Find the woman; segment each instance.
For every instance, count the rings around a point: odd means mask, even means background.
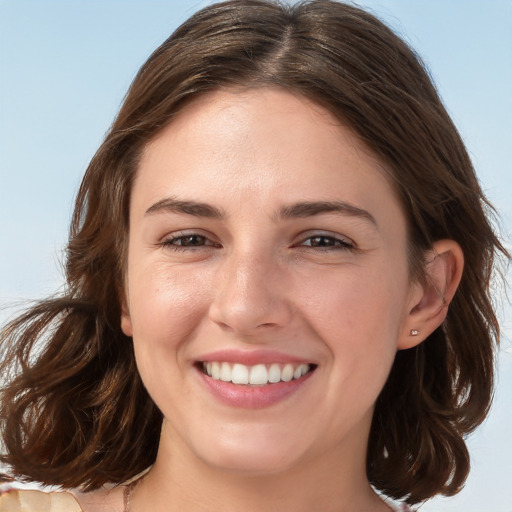
[[[20,372],[2,392],[2,412],[6,462],[15,476],[79,491],[74,494],[37,495],[36,500],[67,500],[66,510],[245,510],[383,511],[393,509],[390,502],[373,491],[414,505],[438,493],[453,494],[462,486],[470,465],[463,437],[485,418],[492,393],[493,353],[499,330],[489,298],[489,281],[496,252],[506,253],[486,218],[487,205],[463,144],[416,55],[380,21],[355,7],[323,0],[290,6],[255,0],[220,3],[197,13],[156,50],[137,75],[115,122],[88,169],[77,198],[68,251],[66,295],[43,302],[8,326],[2,340],[9,349],[2,370],[20,366]],[[6,507],[35,496],[9,493],[2,498]],[[42,338],[46,345],[37,357],[30,356]]]

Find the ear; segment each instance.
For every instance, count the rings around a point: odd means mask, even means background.
[[[427,252],[425,259],[425,279],[420,283],[412,283],[406,314],[398,342],[398,349],[406,349],[416,346],[424,340],[436,329],[441,325],[446,317],[449,305],[454,296],[461,279],[464,263],[464,255],[458,243],[452,240],[441,240],[434,243],[432,249]]]
[[[126,295],[126,291],[122,291],[120,295],[121,295],[121,329],[126,336],[131,337],[133,336],[133,328],[127,299]]]

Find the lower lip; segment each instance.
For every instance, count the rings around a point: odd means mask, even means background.
[[[258,409],[268,407],[283,401],[295,393],[307,382],[314,372],[313,370],[298,379],[294,379],[288,382],[281,382],[259,386],[241,385],[214,379],[198,370],[202,380],[213,395],[222,402],[233,407],[252,409]]]

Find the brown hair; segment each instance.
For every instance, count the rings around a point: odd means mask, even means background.
[[[356,7],[327,0],[315,0],[291,6],[263,0],[237,0],[209,6],[191,17],[155,51],[136,76],[116,120],[88,168],[78,194],[67,252],[67,289],[64,295],[43,301],[9,324],[2,332],[3,361],[1,368],[10,382],[2,389],[1,416],[5,453],[1,460],[11,466],[14,475],[50,484],[93,489],[107,482],[123,482],[152,464],[156,455],[162,416],[146,392],[137,373],[131,341],[120,330],[120,312],[131,186],[142,149],[190,99],[220,87],[280,87],[308,97],[348,124],[388,167],[408,217],[412,268],[423,268],[422,253],[437,239],[448,238],[459,242],[465,256],[465,272],[444,324],[416,348],[398,352],[391,374],[377,402],[369,442],[367,471],[370,482],[387,495],[415,503],[439,493],[452,494],[460,489],[469,471],[469,457],[463,437],[481,423],[488,411],[493,389],[493,357],[500,330],[490,300],[489,286],[497,251],[508,257],[488,220],[493,211],[479,187],[470,159],[418,56],[381,21]]]

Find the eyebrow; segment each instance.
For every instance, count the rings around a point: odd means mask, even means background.
[[[329,213],[335,213],[347,216],[356,217],[368,221],[378,229],[378,224],[372,214],[365,210],[343,201],[310,201],[296,203],[282,207],[279,211],[277,217],[284,220],[296,218],[304,218]],[[167,197],[155,203],[146,210],[145,215],[152,215],[160,213],[175,213],[207,218],[222,219],[226,217],[225,213],[220,209],[207,203],[193,201],[191,200],[179,200],[172,197]]]
[[[370,222],[374,227],[378,229],[378,223],[372,214],[365,210],[343,201],[315,201],[311,202],[302,202],[293,204],[282,208],[279,213],[279,217],[283,219],[297,218],[301,218],[330,213],[337,213],[346,216],[357,217]]]
[[[200,217],[219,219],[224,218],[225,214],[219,209],[209,204],[200,202],[179,200],[169,197],[170,198],[165,198],[155,203],[146,210],[145,215],[151,215],[164,212],[185,214]]]

